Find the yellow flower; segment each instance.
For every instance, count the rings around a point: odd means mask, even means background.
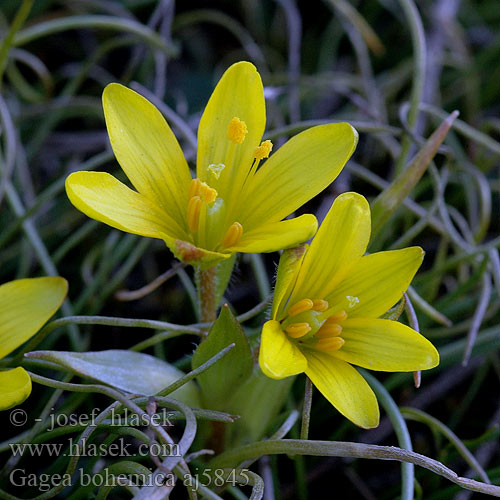
[[[11,281],[0,286],[0,358],[5,357],[37,333],[47,320],[55,313],[62,303],[67,293],[67,282],[61,277],[44,277]],[[31,380],[27,372],[21,367],[0,372],[0,410],[6,410],[23,402],[31,394]]]
[[[311,128],[295,136],[260,165],[271,154],[272,142],[261,140],[265,127],[265,103],[261,78],[253,65],[247,62],[233,64],[224,74],[213,92],[199,124],[196,175],[193,179],[178,142],[160,112],[146,99],[124,86],[114,83],[107,86],[103,94],[103,106],[110,141],[117,160],[135,189],[131,189],[109,174],[101,172],[79,172],[71,174],[66,181],[67,194],[73,205],[90,217],[127,232],[164,240],[176,257],[185,262],[209,266],[238,252],[268,252],[291,247],[309,239],[318,228],[315,216],[307,214],[293,219],[282,220],[325,188],[334,180],[352,153],[357,143],[357,132],[347,123],[328,124]]]
[[[354,423],[365,428],[377,427],[379,420],[379,411],[376,397],[364,379],[351,364],[379,371],[416,371],[435,367],[439,361],[438,352],[430,342],[411,328],[395,321],[378,318],[401,299],[423,259],[423,250],[417,247],[364,255],[370,236],[370,208],[365,198],[355,193],[345,193],[336,199],[309,248],[303,247],[285,252],[280,261],[271,318],[263,327],[259,359],[262,371],[271,378],[280,379],[304,372],[319,390],[337,410]]]

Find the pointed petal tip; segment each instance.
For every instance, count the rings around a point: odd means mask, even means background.
[[[257,70],[256,66],[252,63],[248,61],[239,61],[237,62],[232,64],[226,71],[232,70],[233,71],[239,68],[239,69],[243,69],[252,70],[256,72],[257,72]]]
[[[343,328],[342,336],[346,342],[341,350],[335,353],[335,357],[351,364],[372,370],[387,372],[410,372],[434,368],[439,362],[439,354],[433,344],[422,335],[411,328],[396,321],[381,319],[359,318],[349,318],[342,324]]]
[[[361,420],[358,422],[352,422],[356,425],[362,428],[367,430],[375,428],[379,426],[380,420],[380,416],[378,415],[376,419],[367,418],[366,420]]]
[[[106,85],[104,89],[102,94],[102,98],[103,104],[121,93],[128,93],[126,92],[137,94],[136,92],[129,88],[124,85],[117,82],[113,82]]]
[[[425,256],[425,252],[421,247],[417,246],[412,246],[414,247],[407,247],[407,250],[414,253],[415,257],[416,260],[420,260],[420,263],[418,267],[421,265]]]
[[[62,303],[65,299],[67,295],[69,287],[69,283],[68,282],[65,278],[58,276],[53,276],[55,277],[50,277],[44,278],[42,279],[51,280],[46,282],[51,282],[54,286],[54,288],[57,288],[57,291],[60,295],[60,301],[61,305]]]
[[[341,136],[348,140],[352,141],[351,155],[354,151],[359,141],[359,133],[350,123],[346,122],[337,122],[324,125],[320,125],[317,127],[329,127],[333,133],[337,136]]]
[[[369,218],[371,214],[370,207],[367,199],[362,195],[355,192],[350,191],[342,193],[336,197],[333,203],[332,208],[334,204],[338,205],[342,202],[347,202],[349,201],[355,205],[358,209],[358,217],[368,216]]]
[[[350,123],[346,122],[341,122],[340,125],[342,125],[347,129],[345,130],[349,129],[352,134],[354,142],[354,147],[356,146],[359,140],[359,134],[358,132]]]
[[[307,353],[308,366],[306,373],[316,387],[331,404],[345,417],[357,426],[368,429],[378,426],[380,415],[378,403],[375,394],[361,374],[350,364],[327,353],[312,350]]]
[[[430,341],[429,344],[429,354],[427,362],[425,367],[422,368],[422,370],[426,369],[430,369],[434,368],[438,366],[440,362],[440,355],[438,351],[435,347]]]

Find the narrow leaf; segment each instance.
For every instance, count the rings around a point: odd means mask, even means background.
[[[450,129],[453,122],[458,115],[458,111],[455,111],[446,118],[425,143],[410,163],[382,193],[375,199],[371,205],[372,221],[372,238],[379,230],[387,220],[391,214],[395,211],[408,195],[423,175],[427,168]]]
[[[76,374],[93,379],[111,386],[131,393],[149,396],[154,395],[183,376],[185,374],[173,366],[155,357],[142,353],[125,350],[108,350],[106,351],[77,353],[73,352],[53,351],[35,351],[25,354],[26,357],[49,361],[57,364]],[[198,406],[198,391],[193,382],[189,382],[170,395],[184,402]]]
[[[247,338],[238,322],[231,312],[227,304],[222,307],[221,313],[211,329],[207,337],[198,347],[193,355],[192,366],[194,370],[207,361],[228,345],[234,343],[235,347],[223,358],[197,377],[201,386],[205,405],[212,409],[223,408],[229,396],[250,376],[253,366],[253,358]]]

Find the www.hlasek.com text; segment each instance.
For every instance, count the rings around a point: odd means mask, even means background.
[[[182,456],[180,448],[176,442],[171,444],[165,443],[161,444],[156,442],[135,444],[120,439],[115,442],[110,444],[100,443],[88,443],[85,439],[81,440],[74,440],[70,438],[68,443],[12,443],[9,445],[13,456],[45,456],[56,457],[60,456],[79,457],[122,457],[145,456],[154,456],[160,458],[171,456]]]

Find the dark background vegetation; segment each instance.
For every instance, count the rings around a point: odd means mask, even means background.
[[[70,304],[62,313],[159,319],[184,324],[198,321],[192,300],[192,274],[188,268],[143,299],[123,303],[113,295],[120,289],[137,289],[171,267],[174,259],[163,243],[119,232],[87,218],[71,206],[63,190],[64,179],[71,171],[94,168],[122,175],[110,152],[101,106],[101,93],[107,83],[117,81],[158,98],[192,166],[196,154],[182,127],[195,131],[204,106],[222,72],[236,60],[251,60],[259,69],[267,91],[268,133],[278,145],[312,121],[350,120],[361,134],[356,154],[333,185],[301,210],[323,217],[335,194],[353,189],[373,200],[449,112],[459,109],[460,117],[430,168],[411,194],[411,201],[402,206],[371,243],[370,251],[420,244],[427,254],[410,296],[418,316],[421,331],[441,349],[442,364],[424,377],[421,389],[415,389],[410,375],[379,375],[398,405],[417,407],[434,416],[456,433],[497,485],[500,481],[500,325],[499,196],[500,118],[500,10],[497,0],[441,0],[417,2],[419,17],[410,11],[411,0],[239,0],[227,1],[73,0],[61,1],[37,0],[8,57],[3,78],[1,107],[12,117],[11,128],[3,121],[0,196],[0,283],[22,277],[50,274],[55,269],[70,282]],[[395,499],[400,496],[400,467],[397,463],[339,459],[274,457],[260,464],[274,479],[274,498]],[[268,297],[279,254],[257,257],[241,256],[225,298],[239,314]],[[386,418],[374,431],[364,432],[348,423],[317,392],[314,399],[310,438],[398,444]],[[147,330],[89,327],[81,329],[79,342],[60,329],[45,341],[43,348],[91,350],[131,347],[151,335]],[[432,423],[408,422],[415,451],[439,459],[462,475],[477,477]],[[480,494],[466,493],[439,476],[417,468],[417,497],[427,500],[483,498]],[[192,336],[149,347],[147,351],[187,369],[194,344]],[[0,30],[5,34],[21,2],[2,0],[0,4]],[[35,414],[47,402],[49,391],[35,385],[33,396],[23,405]],[[80,15],[81,27],[55,32],[48,23],[62,21]],[[300,407],[304,387],[302,378],[296,384],[288,408]],[[109,16],[119,23],[115,30],[104,24],[82,27],[97,16]],[[98,398],[73,404],[82,412],[101,402]],[[258,331],[264,314],[251,321],[248,332]],[[476,345],[467,364],[461,362],[467,345]],[[419,111],[416,123],[408,120],[408,106]],[[131,26],[150,29],[143,37],[125,27]],[[42,33],[30,41],[22,38],[38,27]],[[423,24],[423,39],[415,39],[419,18]],[[24,498],[36,495],[36,490],[16,493]],[[15,435],[7,424],[6,439]],[[113,498],[125,497],[125,492],[114,492]]]

